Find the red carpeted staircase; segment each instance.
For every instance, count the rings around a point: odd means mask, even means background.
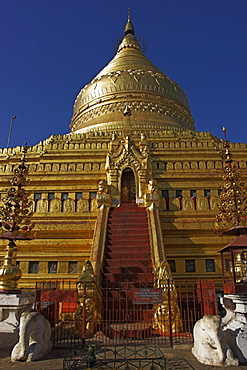
[[[150,249],[150,240],[148,222],[146,207],[139,207],[135,204],[121,204],[120,207],[116,207],[111,209],[109,214],[105,255],[105,262],[103,272],[103,281],[115,282],[119,281],[146,282],[153,282],[152,263]]]
[[[109,213],[105,254],[105,259],[102,278],[103,308],[103,320],[108,324],[103,328],[103,333],[110,338],[133,338],[138,339],[151,336],[152,331],[151,326],[148,322],[152,322],[153,311],[151,304],[133,304],[133,291],[144,288],[153,287],[154,278],[152,268],[150,241],[147,212],[145,207],[139,207],[135,204],[121,204],[121,207],[112,208]]]

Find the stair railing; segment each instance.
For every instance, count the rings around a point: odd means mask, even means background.
[[[90,260],[92,264],[95,276],[96,276],[96,281],[98,288],[100,285],[104,260],[107,231],[108,218],[109,214],[110,207],[103,204],[98,209],[97,219],[96,222],[93,238]]]

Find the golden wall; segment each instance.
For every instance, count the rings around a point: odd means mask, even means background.
[[[17,242],[19,250],[17,260],[24,275],[18,284],[22,287],[34,287],[35,281],[47,279],[77,279],[84,261],[89,258],[97,213],[96,195],[99,180],[106,178],[105,164],[112,132],[92,130],[81,134],[73,134],[54,136],[30,148],[27,153],[30,183],[28,189],[32,194],[34,214],[33,218],[36,223],[37,239]],[[231,241],[233,237],[223,237],[213,231],[217,207],[219,190],[222,184],[223,166],[223,142],[207,132],[197,132],[189,130],[181,130],[155,131],[151,129],[146,133],[152,164],[152,177],[157,180],[160,197],[160,215],[163,233],[166,257],[170,262],[174,278],[181,279],[214,278],[220,288],[221,282],[221,271],[219,250]],[[2,198],[13,174],[13,169],[21,160],[21,146],[11,149],[2,149],[0,156],[0,168],[1,174],[0,191]],[[247,152],[245,144],[232,144],[230,149],[234,160],[239,166],[243,181],[247,182],[246,165]],[[0,239],[0,255],[2,260],[7,242]],[[137,144],[140,140],[140,132],[132,130],[132,138]],[[122,132],[118,132],[119,141],[124,139]]]

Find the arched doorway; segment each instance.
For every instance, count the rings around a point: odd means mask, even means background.
[[[121,184],[121,203],[134,203],[136,200],[136,190],[135,179],[133,171],[129,168],[127,168],[123,171],[122,175]]]

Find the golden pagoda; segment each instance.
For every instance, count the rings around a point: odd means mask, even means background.
[[[69,133],[65,135],[54,135],[29,148],[26,156],[30,181],[28,191],[32,193],[33,209],[33,219],[38,239],[19,241],[18,265],[23,273],[19,287],[34,287],[35,281],[62,279],[76,281],[85,261],[90,259],[98,279],[103,269],[108,217],[111,209],[120,208],[123,204],[134,203],[138,209],[148,208],[148,224],[152,254],[153,270],[158,269],[164,260],[168,262],[174,279],[214,278],[218,287],[222,286],[221,264],[218,251],[232,240],[231,236],[218,236],[213,230],[218,207],[224,162],[224,142],[209,132],[196,132],[187,96],[181,87],[158,68],[146,57],[138,41],[129,15],[123,38],[113,59],[80,92],[76,98]],[[16,165],[20,160],[22,147],[0,149],[0,193],[3,198]],[[247,152],[245,143],[230,143],[231,152],[243,178],[246,182],[246,158]],[[6,242],[0,239],[0,254],[3,259]]]

